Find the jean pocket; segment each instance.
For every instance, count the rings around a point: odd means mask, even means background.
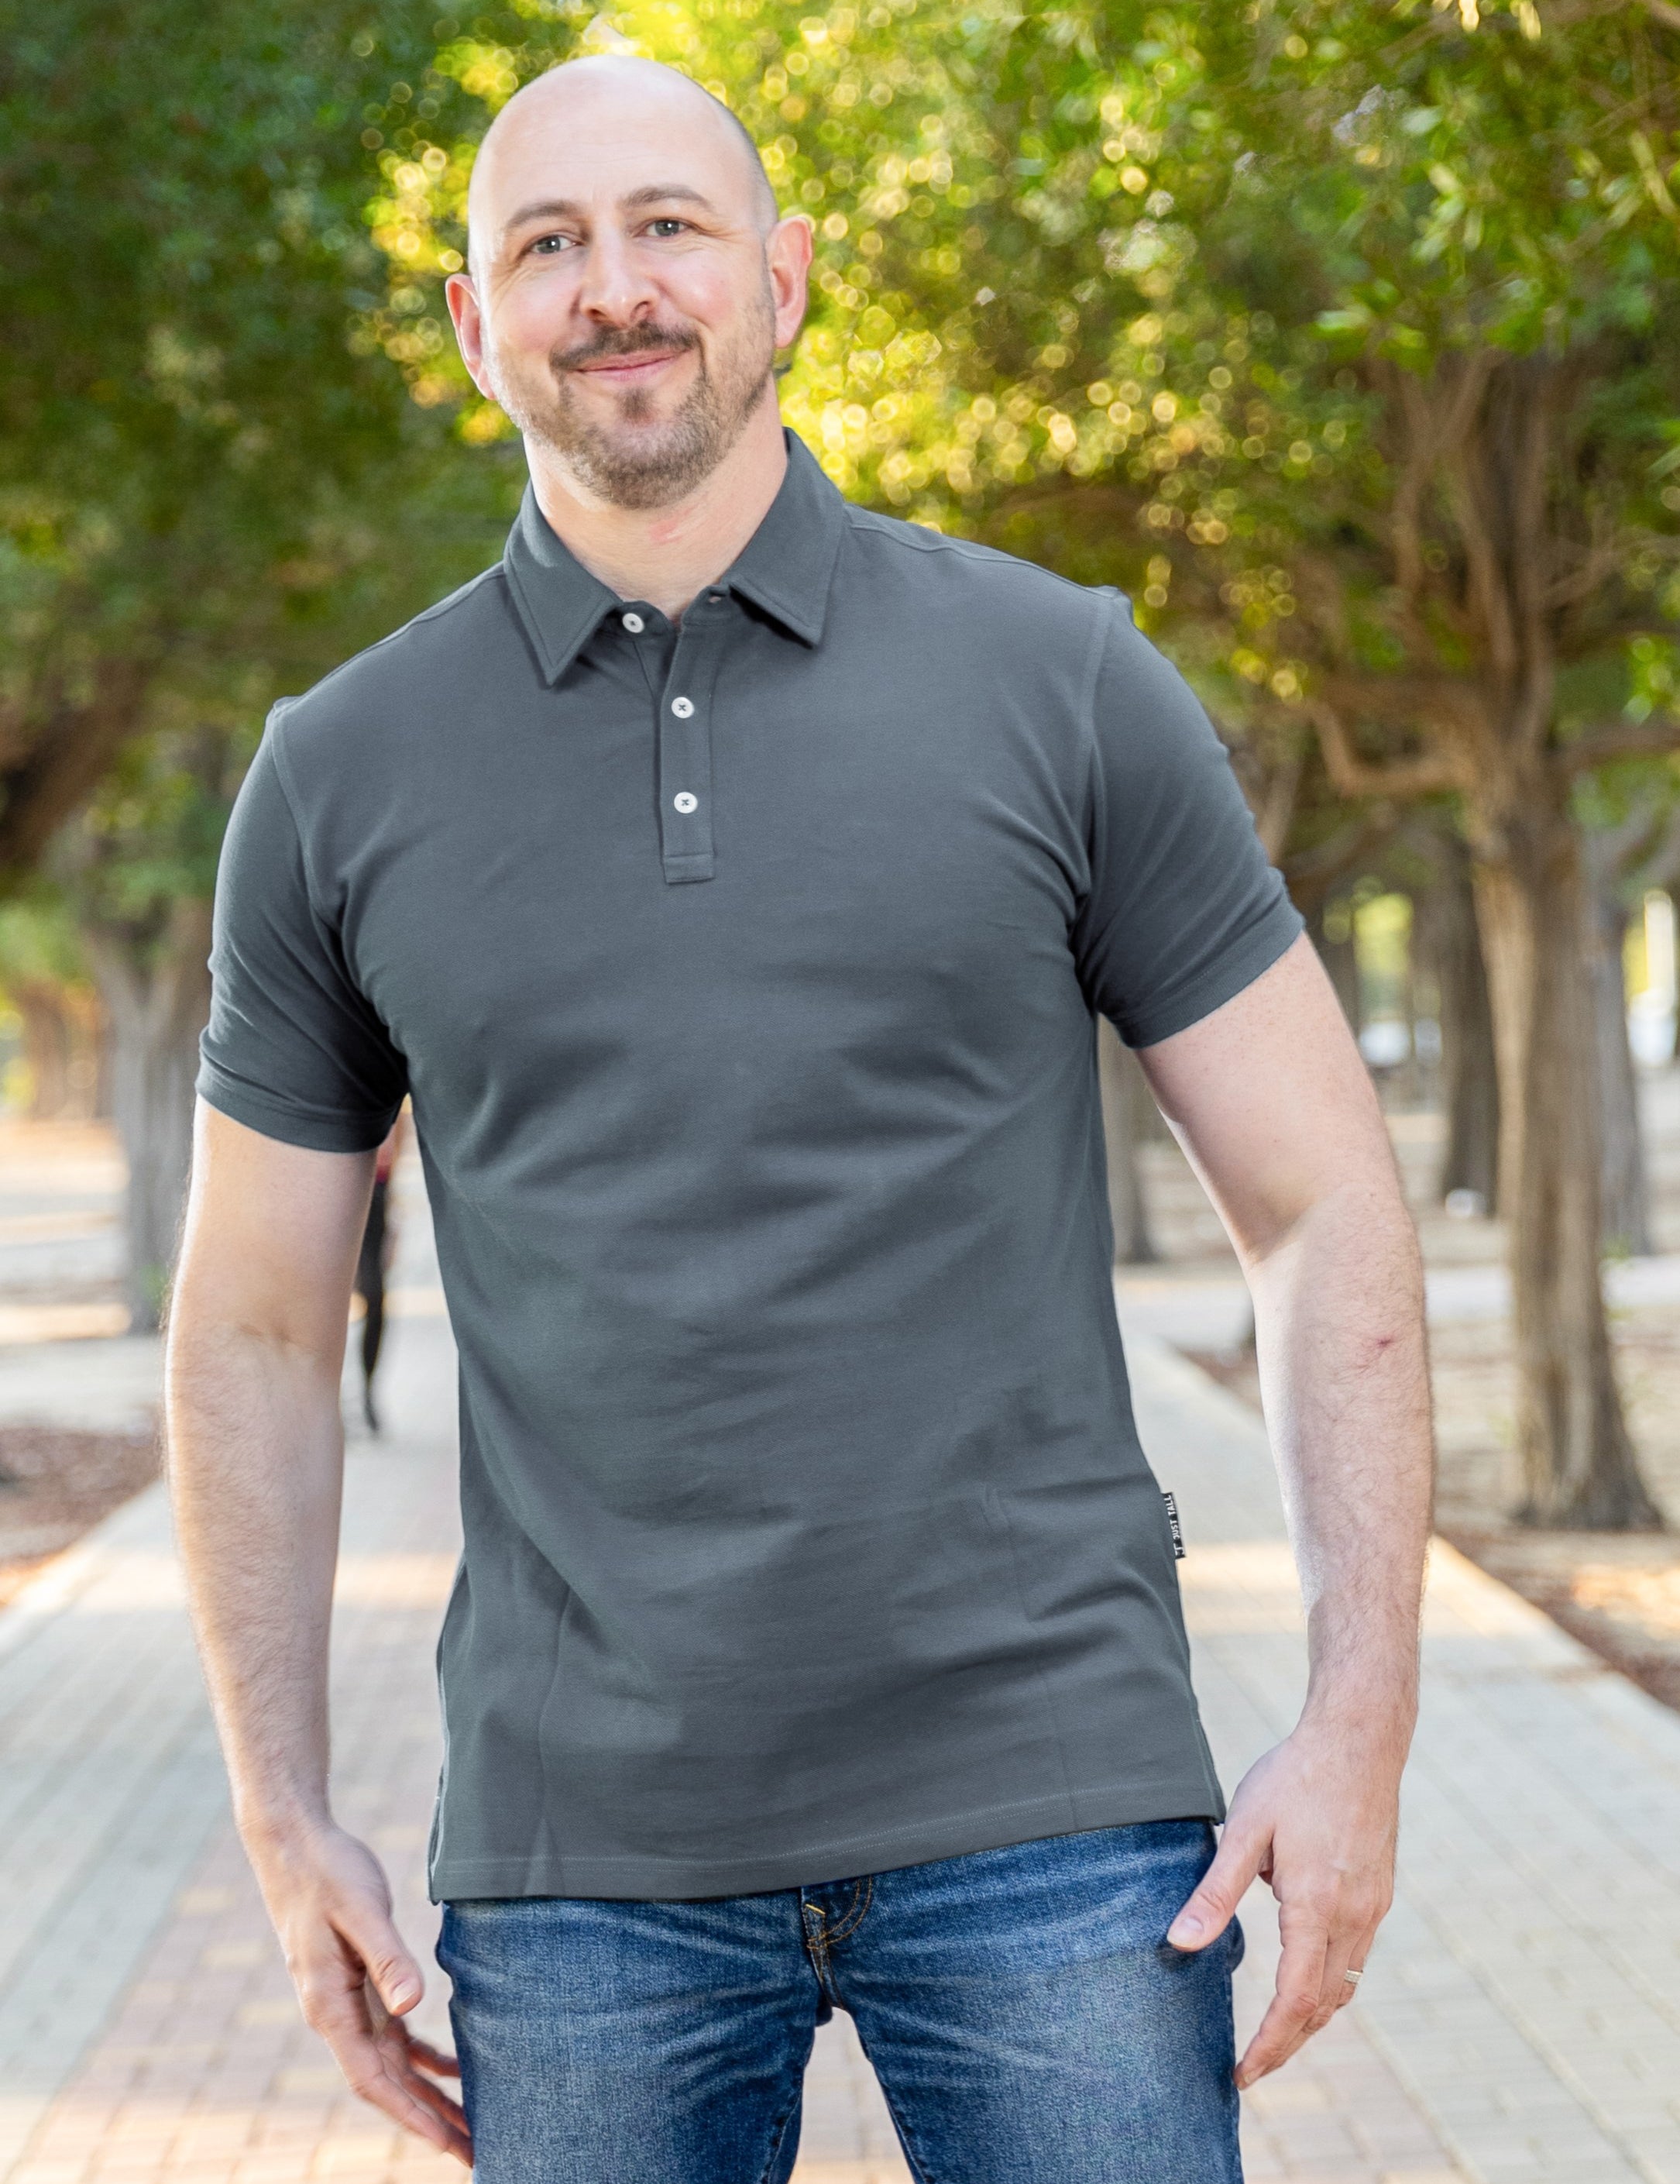
[[[1227,1929],[1227,1937],[1229,1951],[1229,1969],[1233,1972],[1242,1962],[1246,1953],[1246,1936],[1238,1917],[1233,1913]]]

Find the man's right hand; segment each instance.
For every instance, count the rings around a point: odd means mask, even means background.
[[[422,1976],[393,1925],[387,1876],[370,1851],[332,1824],[327,1806],[329,1632],[341,1518],[343,1453],[340,1389],[352,1279],[366,1224],[375,1154],[325,1152],[270,1139],[197,1100],[191,1187],[170,1304],[165,1376],[170,1482],[193,1623],[245,1842],[309,2024],[325,2038],[352,2088],[410,2132],[470,2163],[470,2144],[463,2110],[431,2078],[457,2075],[453,2061],[411,2037],[400,2021],[421,1999]]]
[[[380,1863],[367,1847],[327,1821],[305,1833],[248,1841],[247,1846],[308,2023],[326,2042],[353,2091],[413,2133],[471,2166],[471,2143],[464,2111],[432,2078],[459,2075],[456,2061],[410,2035],[401,2021],[422,1998],[423,1975],[393,1924],[388,1882]]]

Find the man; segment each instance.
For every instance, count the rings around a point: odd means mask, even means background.
[[[731,116],[679,75],[605,58],[567,64],[520,92],[486,137],[472,182],[470,268],[448,290],[467,366],[523,430],[531,482],[503,564],[273,716],[236,811],[221,872],[192,1192],[170,1323],[170,1424],[181,1540],[242,1829],[311,2020],[370,2101],[476,2164],[487,2184],[762,2184],[789,2175],[811,2030],[837,2003],[853,2011],[917,2175],[974,2184],[1204,2184],[1238,2176],[1237,2087],[1275,2068],[1350,1994],[1389,1899],[1399,1779],[1411,1729],[1430,1463],[1417,1256],[1370,1083],[1202,711],[1113,594],[847,506],[776,415],[771,362],[800,326],[809,248]],[[337,1397],[348,1292],[377,1145],[409,1092],[460,1357],[465,1553],[440,1645],[448,1751],[430,1858],[465,2089],[458,2109],[399,2022],[421,1991],[375,1860],[331,1818],[324,1669],[342,1449]],[[1133,1044],[1243,1256],[1309,1618],[1311,1680],[1299,1724],[1223,1803],[1192,1696],[1168,1518],[1133,1431],[1113,1304],[1093,1031],[1099,1011]],[[1280,1896],[1285,1945],[1275,1999],[1238,2070],[1230,2016],[1238,1898],[1257,1874]]]

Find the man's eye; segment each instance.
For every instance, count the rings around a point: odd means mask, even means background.
[[[649,231],[662,238],[670,237],[685,231],[688,223],[676,217],[664,216],[649,222]]]
[[[572,246],[572,238],[560,235],[552,235],[540,237],[531,246],[533,252],[547,254],[554,254]]]

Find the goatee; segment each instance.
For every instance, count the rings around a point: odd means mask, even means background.
[[[492,382],[498,400],[524,435],[561,460],[583,488],[610,504],[631,510],[656,509],[681,499],[716,468],[737,440],[770,375],[774,358],[772,306],[767,287],[740,340],[722,354],[715,376],[692,330],[651,324],[605,330],[589,343],[549,354],[545,385],[529,390],[498,366]],[[657,389],[634,389],[617,398],[616,415],[608,423],[581,416],[575,376],[581,368],[609,357],[633,355],[651,351],[693,354],[695,382],[675,413],[662,423],[656,420]]]

